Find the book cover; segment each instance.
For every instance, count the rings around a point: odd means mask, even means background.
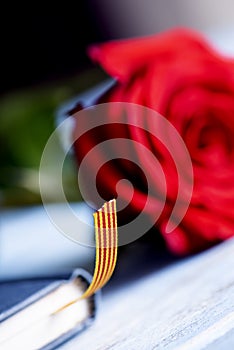
[[[99,292],[87,298],[81,300],[58,312],[60,308],[82,295],[88,287],[91,281],[91,277],[88,272],[82,269],[76,269],[69,278],[36,280],[28,280],[2,284],[0,292],[1,301],[0,320],[0,346],[2,350],[17,348],[19,344],[22,349],[53,349],[63,343],[83,330],[91,324],[95,318],[97,310],[98,300],[100,296]]]

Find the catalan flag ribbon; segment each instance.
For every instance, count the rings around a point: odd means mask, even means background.
[[[116,200],[114,199],[110,201],[105,203],[98,211],[93,214],[94,216],[95,237],[96,243],[96,255],[95,268],[93,278],[91,283],[88,288],[84,293],[79,299],[74,300],[56,311],[55,314],[82,299],[89,297],[106,284],[111,277],[115,268],[117,259],[118,235],[117,225],[117,221]]]
[[[108,281],[112,275],[116,265],[117,257],[118,236],[117,227],[116,200],[114,199],[102,205],[104,206],[92,215],[94,215],[95,234],[96,244],[96,260],[94,274],[93,279],[89,287],[83,295],[82,298],[88,297],[95,293],[98,289],[102,288]]]

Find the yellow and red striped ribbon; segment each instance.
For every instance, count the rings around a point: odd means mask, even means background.
[[[96,242],[96,258],[94,274],[93,279],[89,287],[86,291],[81,298],[85,298],[90,296],[105,285],[108,281],[112,275],[116,265],[117,257],[118,236],[117,225],[116,202],[115,198],[110,201],[105,203],[101,209],[94,213],[95,238]]]
[[[93,214],[94,216],[95,237],[96,245],[96,255],[95,268],[93,278],[91,283],[88,288],[81,297],[72,301],[55,311],[53,314],[56,314],[63,310],[69,306],[77,302],[82,299],[89,297],[106,284],[111,277],[115,268],[117,259],[118,235],[117,225],[117,221],[116,200],[114,199],[110,201],[105,203],[102,208]]]

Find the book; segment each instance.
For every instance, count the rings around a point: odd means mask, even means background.
[[[8,298],[5,298],[7,302],[5,309],[2,309],[0,316],[0,346],[1,350],[11,350],[19,347],[26,350],[39,349],[53,349],[73,336],[90,324],[96,313],[96,305],[97,293],[110,279],[115,268],[117,257],[117,241],[118,237],[117,220],[116,200],[114,198],[105,204],[93,214],[94,221],[96,248],[96,257],[94,273],[92,279],[86,271],[77,268],[69,279],[51,282],[47,285],[43,286],[26,298],[24,297],[14,305],[9,306]],[[11,291],[6,291],[8,297],[12,299]],[[16,293],[19,294],[19,288],[16,287]],[[2,299],[0,291],[0,298],[4,302],[4,294]]]
[[[5,294],[11,295],[13,302],[10,306],[8,299],[5,296],[5,308],[4,305],[4,294],[1,298],[2,288],[0,292],[1,302],[0,325],[0,346],[1,350],[10,350],[20,348],[25,350],[40,349],[48,350],[57,347],[89,326],[95,318],[99,296],[99,292],[87,298],[81,299],[75,303],[73,301],[79,299],[87,289],[88,286],[91,282],[91,277],[88,272],[82,269],[76,269],[68,279],[41,281],[21,282],[21,289],[13,286],[14,298],[12,295],[12,289],[9,282],[7,289],[5,288]],[[31,289],[31,292],[25,299],[24,286],[27,290]],[[22,300],[20,302],[20,291],[24,291],[21,295]],[[69,306],[64,308],[64,304]]]

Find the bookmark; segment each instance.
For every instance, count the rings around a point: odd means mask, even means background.
[[[110,201],[105,203],[101,209],[94,213],[95,236],[96,244],[96,256],[95,269],[93,279],[89,287],[86,291],[81,298],[85,298],[90,296],[105,285],[111,277],[115,268],[117,259],[118,234],[117,229],[116,201],[115,199],[114,199]]]
[[[82,299],[89,297],[106,284],[111,277],[115,268],[117,259],[118,236],[117,223],[116,200],[114,199],[110,201],[105,203],[102,208],[93,214],[94,218],[95,235],[96,247],[96,253],[95,268],[93,278],[91,283],[88,288],[81,297],[77,299],[72,301],[54,312],[53,314],[56,314],[71,305],[77,302]]]

